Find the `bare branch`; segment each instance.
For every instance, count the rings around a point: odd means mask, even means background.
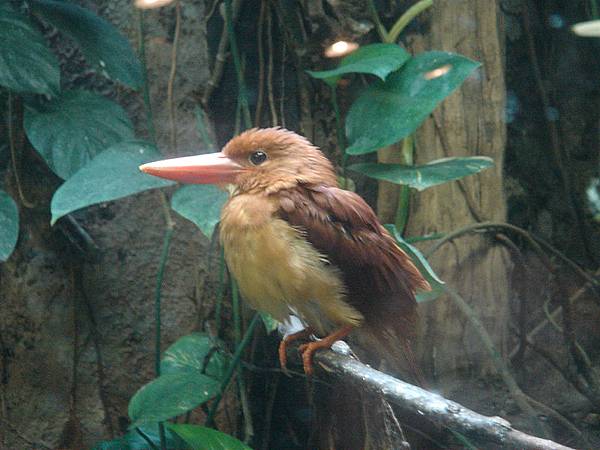
[[[509,422],[499,417],[484,416],[468,409],[457,403],[373,369],[350,357],[329,351],[323,351],[315,355],[317,376],[325,374],[359,386],[360,388],[381,396],[394,405],[403,413],[420,416],[434,423],[452,430],[478,442],[492,443],[508,448],[547,450],[572,450],[572,449],[552,441],[529,435],[513,428]],[[293,359],[298,355],[294,350],[289,356]]]

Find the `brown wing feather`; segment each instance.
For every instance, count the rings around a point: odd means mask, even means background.
[[[417,330],[417,317],[415,295],[417,289],[429,290],[430,286],[406,254],[396,244],[394,240],[380,223],[370,206],[357,194],[334,187],[321,185],[301,185],[295,188],[278,192],[279,204],[278,215],[305,233],[308,241],[342,272],[347,292],[347,301],[364,315],[365,320],[360,334],[369,346],[390,363],[395,370],[401,372],[408,370],[416,382],[425,385],[411,348],[411,341]]]
[[[393,309],[398,309],[407,319],[414,314],[415,302],[414,292],[418,289],[428,289],[429,285],[419,272],[410,259],[396,244],[394,240],[379,222],[374,212],[360,196],[352,192],[329,186],[304,186],[293,189],[279,192],[280,200],[279,216],[305,232],[307,240],[328,258],[330,262],[342,271],[348,291],[348,301],[366,316],[367,321],[371,311],[378,308],[380,302],[392,302]]]

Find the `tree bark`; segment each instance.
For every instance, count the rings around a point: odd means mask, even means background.
[[[455,52],[481,62],[482,66],[468,79],[460,89],[444,101],[416,133],[415,164],[421,164],[436,159],[455,156],[485,155],[494,159],[494,167],[476,175],[415,194],[412,198],[411,213],[407,234],[411,236],[450,232],[472,222],[485,220],[504,221],[506,217],[506,204],[503,189],[502,171],[506,134],[504,119],[505,87],[504,76],[504,35],[497,1],[481,0],[456,0],[451,2],[435,2],[429,13],[430,25],[428,33],[422,36],[410,36],[408,45],[415,53],[431,49]],[[481,237],[469,236],[444,247],[430,260],[439,275],[466,299],[477,312],[500,352],[505,353],[509,310],[508,254],[502,247]],[[444,297],[422,306],[423,326],[422,351],[425,369],[439,376],[461,369],[469,368],[479,373],[491,370],[489,358],[480,343],[478,336],[449,298]]]

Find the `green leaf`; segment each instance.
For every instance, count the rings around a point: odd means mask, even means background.
[[[342,75],[350,73],[362,73],[371,74],[376,76],[383,80],[391,73],[399,69],[411,56],[401,47],[395,44],[378,43],[364,46],[344,57],[336,69],[324,71],[307,71],[308,74],[317,79],[331,79],[327,82],[335,83]]]
[[[279,322],[272,317],[272,316],[267,313],[259,312],[260,315],[266,330],[267,334],[269,334],[276,330],[277,330]]]
[[[35,105],[29,104],[25,112],[25,128],[28,139],[54,172],[63,179],[68,179],[95,156],[115,143],[134,138],[133,126],[122,107],[106,98],[94,93],[80,90],[63,92],[61,96],[51,101]]]
[[[227,359],[223,354],[219,353],[219,343],[214,338],[202,333],[193,333],[179,339],[167,349],[161,361],[161,374],[194,373],[203,373],[217,380],[221,380],[227,367],[228,363]]]
[[[350,147],[345,151],[349,154],[355,155],[368,153],[397,142],[412,133],[436,107],[439,103],[461,85],[466,78],[478,67],[479,63],[459,55],[443,52],[426,52],[418,55],[411,59],[398,71],[390,75],[385,82],[380,81],[368,88],[352,105],[346,119],[346,133]]]
[[[112,25],[92,12],[75,4],[65,1],[43,0],[31,0],[31,5],[33,13],[63,32],[78,43],[88,63],[103,75],[135,89],[141,87],[143,83],[143,74],[141,64],[127,39]]]
[[[95,204],[114,200],[146,190],[168,186],[175,183],[150,176],[139,171],[139,165],[160,159],[160,154],[151,144],[141,141],[125,141],[114,145],[100,154],[68,180],[55,192],[51,202],[52,224],[56,222],[59,218],[76,210]]]
[[[197,425],[179,424],[167,423],[167,428],[177,434],[189,445],[192,450],[251,450],[251,448],[235,438],[229,435],[213,429]]]
[[[397,231],[396,227],[392,224],[386,224],[385,227],[394,238],[402,250],[409,255],[411,259],[421,274],[429,283],[431,287],[431,291],[419,291],[416,296],[417,302],[423,302],[433,300],[437,298],[444,293],[444,287],[445,283],[439,278],[423,255],[418,249],[407,242]]]
[[[445,158],[433,161],[423,165],[409,166],[397,164],[367,163],[363,163],[352,165],[348,169],[356,171],[375,179],[387,181],[397,184],[407,185],[420,191],[427,188],[462,178],[469,175],[475,174],[490,167],[494,164],[491,158],[479,156],[473,157],[459,157]]]
[[[125,435],[119,438],[108,441],[103,441],[95,445],[92,450],[148,450],[148,443],[136,430],[132,430]],[[167,448],[171,450],[183,450],[188,448],[179,436],[166,428],[165,433]],[[158,424],[150,424],[139,427],[142,432],[155,444],[157,448],[160,448],[160,438]]]
[[[128,413],[134,427],[146,423],[160,422],[185,413],[214,397],[220,389],[220,382],[208,376],[192,372],[185,372],[173,374],[164,374],[139,389],[129,402]]]
[[[221,210],[228,198],[227,193],[212,185],[187,185],[180,188],[172,197],[171,204],[172,209],[182,216],[191,221],[197,226],[204,235],[210,239],[214,231],[216,225],[220,219]]]
[[[4,191],[0,189],[0,262],[3,262],[7,260],[15,248],[18,239],[19,227],[19,215],[17,206],[11,197]]]
[[[60,71],[58,61],[47,45],[43,36],[29,21],[25,16],[15,11],[7,1],[2,1],[0,5],[0,85],[18,93],[32,93],[54,95],[60,90]]]

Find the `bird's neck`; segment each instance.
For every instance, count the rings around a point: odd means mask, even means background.
[[[247,192],[241,192],[232,196],[223,208],[221,216],[221,234],[226,233],[235,233],[245,229],[253,228],[257,228],[269,222],[273,217],[276,210],[276,205],[274,200],[271,196],[264,192],[259,193]]]

